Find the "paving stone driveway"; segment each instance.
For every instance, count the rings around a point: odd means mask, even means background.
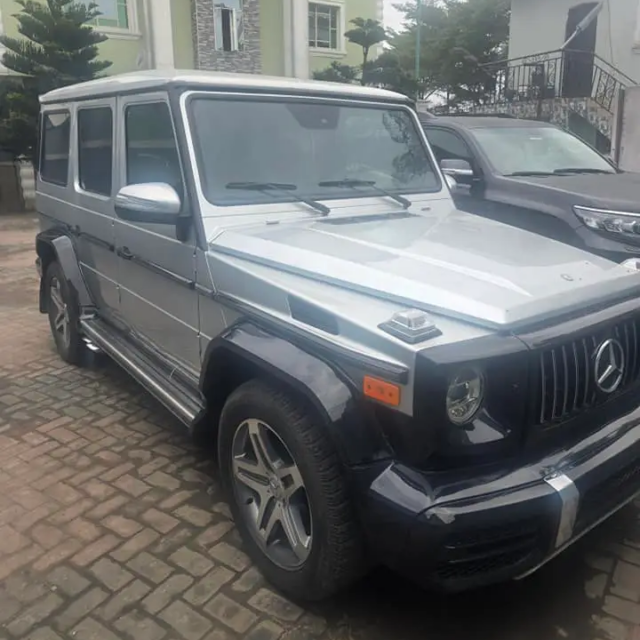
[[[145,640],[276,640],[388,640],[553,640],[640,640],[640,505],[632,506],[530,580],[449,598],[429,594],[381,571],[336,600],[306,611],[268,589],[242,551],[207,454],[194,448],[174,419],[114,365],[100,358],[85,370],[64,366],[54,353],[45,317],[37,312],[33,246],[34,227],[31,219],[0,219],[0,639]]]

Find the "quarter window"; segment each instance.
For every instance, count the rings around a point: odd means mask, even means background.
[[[92,4],[96,4],[98,9],[102,14],[92,22],[98,27],[103,27],[129,29],[130,26],[128,2],[133,2],[133,0],[81,0],[82,4],[88,5]]]
[[[339,39],[340,7],[311,2],[309,5],[309,47],[314,48],[335,50],[339,49]]]
[[[78,124],[78,177],[80,185],[85,191],[91,192],[107,196],[111,194],[112,186],[113,130],[113,115],[110,107],[79,109],[77,118]]]
[[[460,137],[453,133],[442,129],[430,128],[426,130],[427,137],[438,163],[445,159],[454,159],[465,160],[472,163],[472,155],[467,145]]]
[[[40,176],[43,181],[64,186],[68,181],[68,176],[70,141],[70,114],[67,110],[45,113],[42,119],[42,136],[40,160]]]
[[[159,102],[127,106],[125,114],[126,157],[126,184],[136,184],[154,182],[161,182],[171,185],[182,196],[182,178],[176,141],[169,106],[164,102]]]

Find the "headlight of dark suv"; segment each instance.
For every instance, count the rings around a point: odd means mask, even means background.
[[[580,206],[574,206],[573,209],[576,216],[589,228],[614,234],[618,234],[629,237],[634,237],[640,241],[640,213],[624,212],[613,211]]]

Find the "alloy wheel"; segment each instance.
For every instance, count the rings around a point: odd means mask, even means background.
[[[302,476],[287,446],[269,425],[257,419],[247,419],[238,426],[234,435],[232,447],[232,468],[234,492],[242,513],[253,535],[269,559],[282,568],[292,570],[302,565],[310,554],[312,542],[312,526],[309,499]]]

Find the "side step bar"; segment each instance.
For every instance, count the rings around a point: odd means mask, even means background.
[[[121,366],[149,392],[186,425],[190,426],[201,411],[203,406],[197,389],[189,387],[176,378],[172,378],[170,372],[166,372],[146,355],[136,349],[123,337],[102,321],[94,317],[81,320],[80,325],[85,336],[94,344]]]

